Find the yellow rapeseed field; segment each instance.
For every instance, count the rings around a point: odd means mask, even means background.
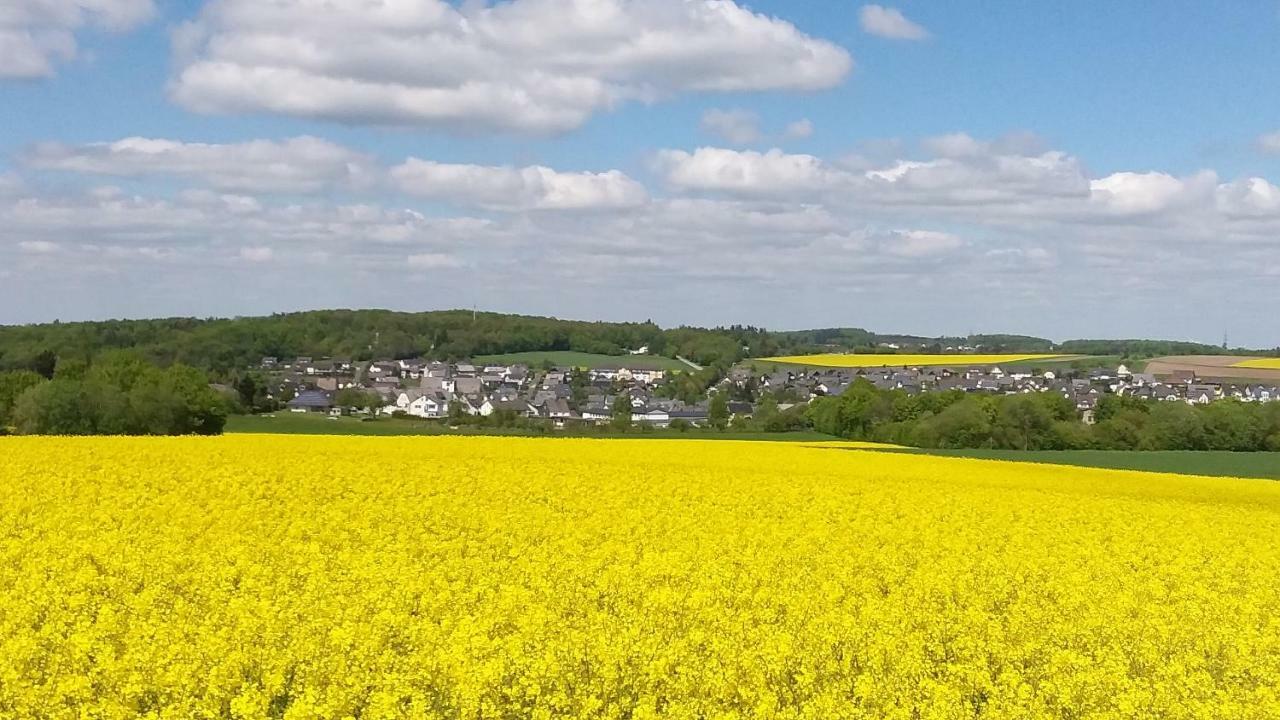
[[[1280,718],[1280,485],[1268,481],[1225,480],[935,458],[793,444],[701,441],[235,436],[203,439],[0,439],[0,718],[1005,718]]]
[[[816,354],[807,355],[760,358],[764,361],[787,364],[842,368],[953,366],[982,366],[1027,361],[1050,360],[1065,357],[1061,355],[1031,354]]]
[[[1236,363],[1230,366],[1236,368],[1261,369],[1280,370],[1280,358],[1257,358],[1259,359],[1248,360]]]

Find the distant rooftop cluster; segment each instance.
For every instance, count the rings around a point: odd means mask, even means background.
[[[882,390],[913,394],[954,391],[976,394],[1056,393],[1072,401],[1083,421],[1090,422],[1100,399],[1107,394],[1198,405],[1225,399],[1264,403],[1280,400],[1280,387],[1273,384],[1214,382],[1186,373],[1165,377],[1118,368],[1038,370],[1029,366],[767,369],[740,364],[709,384],[703,396],[692,402],[675,398],[666,388],[673,375],[670,371],[624,367],[585,369],[565,367],[533,368],[526,364],[487,364],[417,360],[380,360],[358,364],[348,359],[302,357],[286,360],[264,357],[259,369],[268,375],[272,394],[296,412],[342,412],[337,393],[347,389],[359,389],[377,401],[359,410],[377,414],[396,414],[427,419],[441,419],[460,414],[485,417],[502,412],[525,418],[541,418],[561,426],[570,423],[606,423],[616,418],[617,399],[622,396],[631,407],[631,421],[665,428],[677,419],[696,426],[708,422],[711,396],[729,392],[731,416],[752,416],[756,406],[751,400],[772,393],[783,411],[818,398],[839,396],[860,379]]]

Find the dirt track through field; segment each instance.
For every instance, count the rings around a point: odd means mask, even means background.
[[[1167,377],[1178,371],[1194,371],[1202,380],[1218,379],[1232,381],[1262,381],[1273,382],[1280,381],[1280,370],[1230,367],[1231,365],[1257,358],[1230,356],[1177,356],[1153,359],[1147,363],[1146,372],[1162,377]]]

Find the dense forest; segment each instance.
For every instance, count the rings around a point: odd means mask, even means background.
[[[748,355],[771,354],[775,348],[764,331],[753,328],[660,328],[651,322],[637,323],[578,322],[548,318],[463,311],[408,313],[377,310],[335,310],[228,319],[182,318],[65,323],[0,327],[0,369],[29,369],[48,376],[58,358],[90,359],[112,349],[133,349],[157,365],[182,363],[219,372],[257,364],[264,357],[343,357],[355,360],[420,357],[454,360],[479,355],[541,350],[567,350],[615,355],[646,346],[654,354],[681,355],[702,363],[731,362]]]
[[[164,368],[155,367],[134,351],[114,350],[100,354],[91,364],[80,360],[60,360],[50,379],[32,370],[0,371],[0,433],[8,426],[23,434],[70,435],[213,435],[222,433],[227,413],[232,409],[230,398],[211,387],[206,372],[183,364],[171,364]]]
[[[879,334],[855,327],[775,332],[748,326],[710,328],[682,327],[663,329],[652,322],[628,323],[590,322],[459,310],[413,313],[378,310],[327,310],[226,319],[177,318],[0,326],[0,370],[30,370],[50,378],[58,359],[88,361],[108,351],[133,349],[149,362],[163,367],[177,363],[212,371],[217,377],[258,362],[264,357],[342,357],[357,360],[420,357],[447,360],[513,352],[567,350],[614,355],[646,346],[652,354],[682,356],[702,365],[728,365],[744,358],[831,351],[894,352],[884,344],[899,344],[914,352],[940,352],[965,345],[989,352],[1058,352],[1142,358],[1174,354],[1206,354],[1226,352],[1221,348],[1193,343],[1140,340],[1075,340],[1056,345],[1047,339],[1016,335],[983,335],[931,338],[918,336]],[[1237,348],[1237,354],[1266,354]]]

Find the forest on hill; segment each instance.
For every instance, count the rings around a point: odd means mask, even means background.
[[[662,328],[651,321],[619,323],[564,320],[554,318],[458,310],[410,313],[384,310],[321,310],[256,317],[117,320],[0,326],[0,370],[30,370],[50,377],[59,358],[87,361],[112,350],[133,350],[160,367],[178,363],[220,373],[257,364],[264,357],[341,357],[356,360],[421,357],[445,360],[528,351],[566,351],[618,355],[644,347],[652,354],[687,358],[698,364],[726,366],[743,359],[822,352],[894,352],[889,343],[922,352],[945,352],[948,348],[973,347],[988,352],[1052,352],[1142,358],[1182,354],[1214,354],[1228,352],[1220,347],[1183,342],[1146,340],[1075,340],[1057,344],[1048,339],[1017,335],[981,335],[933,338],[913,335],[881,334],[858,328],[771,331],[751,326]],[[1269,354],[1263,350],[1231,349],[1232,354]]]

